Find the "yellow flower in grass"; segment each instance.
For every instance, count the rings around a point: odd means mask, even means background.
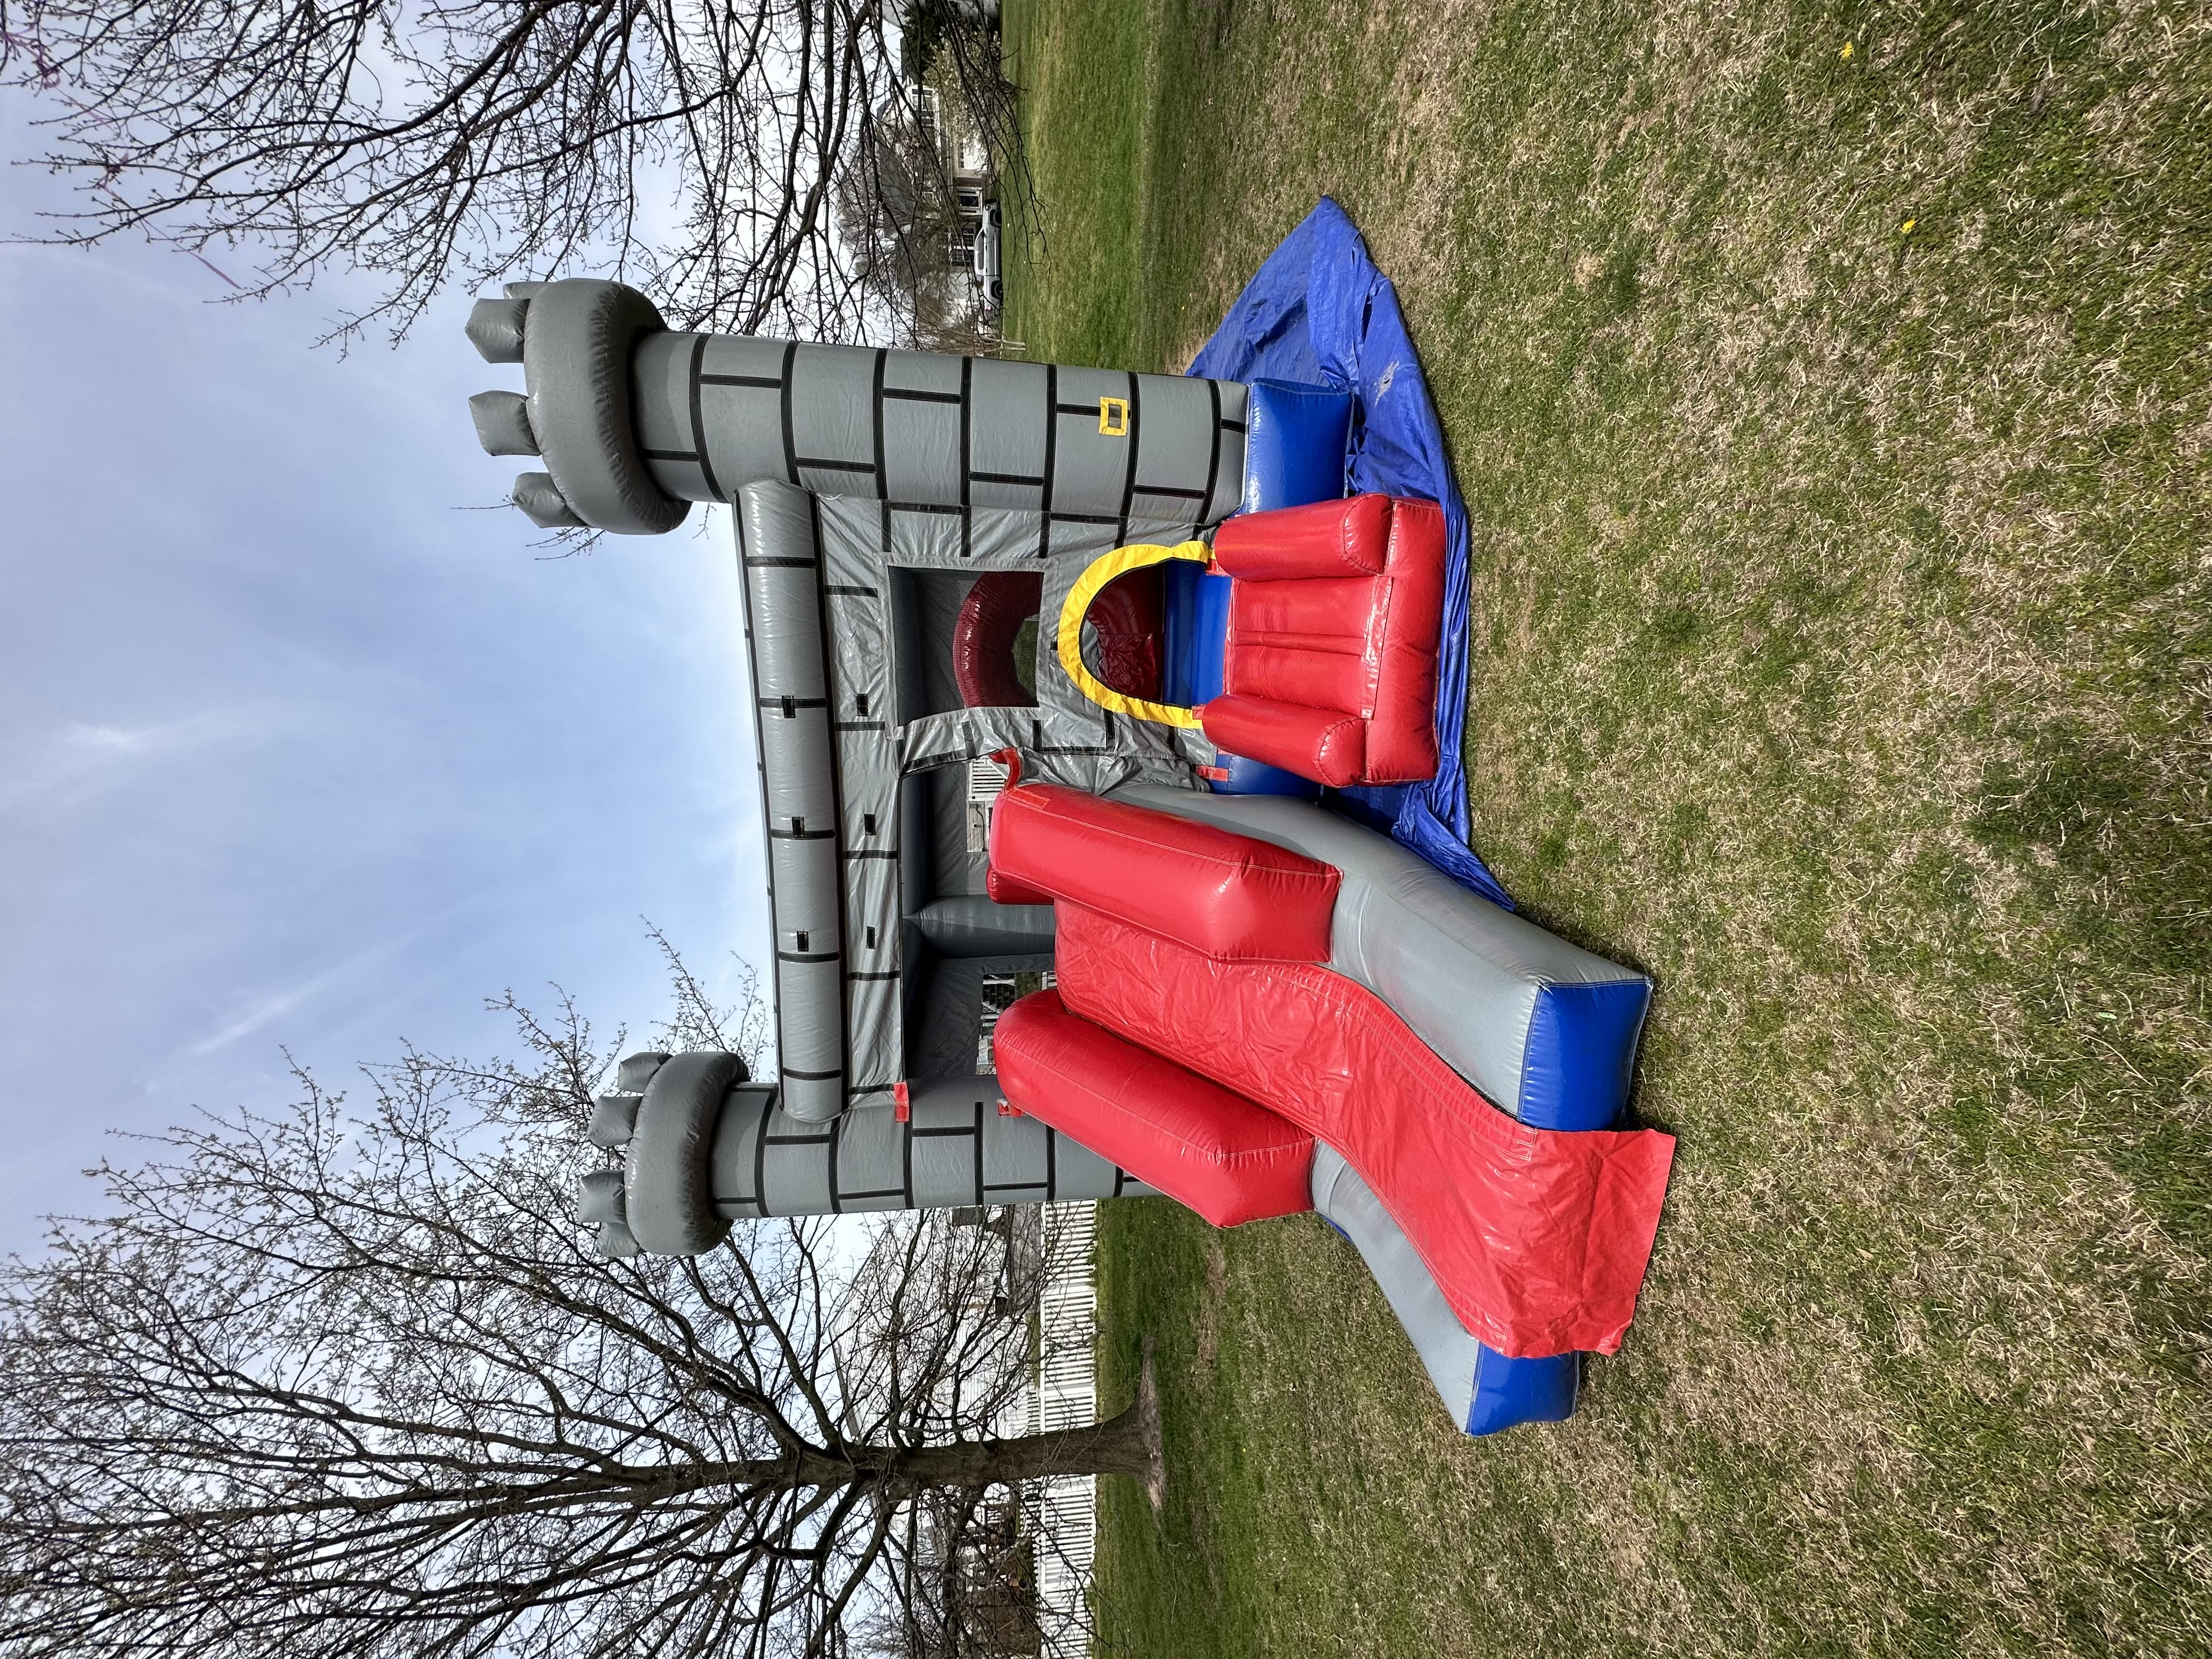
[[[1851,41],[1847,40],[1843,44],[1838,55],[1841,59],[1847,60],[1850,59],[1854,54],[1854,46]]]
[[[1909,217],[1903,222],[1900,227],[1899,234],[1909,235],[1914,231],[1917,222],[1917,218]]]

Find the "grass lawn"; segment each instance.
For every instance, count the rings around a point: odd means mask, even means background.
[[[1157,1201],[1109,1206],[1101,1263],[1109,1389],[1127,1389],[1146,1339],[1158,1351],[1172,1474],[1159,1518],[1133,1491],[1108,1495],[1098,1586],[1106,1652],[1137,1656],[2212,1652],[2212,14],[2204,4],[1888,6],[1424,0],[1006,0],[1006,36],[1042,191],[1043,244],[1011,259],[1009,330],[1036,357],[1180,368],[1259,259],[1326,191],[1346,204],[1400,286],[1474,516],[1474,668],[1467,751],[1475,846],[1538,920],[1656,977],[1637,1106],[1680,1138],[1674,1181],[1641,1313],[1620,1357],[1592,1364],[1579,1418],[1479,1443],[1454,1435],[1357,1260],[1310,1217],[1220,1234]]]

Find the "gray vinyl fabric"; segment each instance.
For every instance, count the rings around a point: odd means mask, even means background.
[[[943,955],[970,958],[1042,955],[1049,957],[1054,936],[1051,909],[1046,905],[1000,905],[981,893],[936,896],[910,918],[928,945]]]
[[[588,1225],[622,1221],[626,1212],[623,1171],[618,1169],[592,1170],[580,1177],[577,1219]]]
[[[477,303],[466,331],[487,361],[525,364],[531,427],[558,495],[585,525],[623,534],[659,533],[681,521],[691,501],[732,501],[747,483],[774,480],[819,495],[868,498],[885,526],[969,509],[1016,508],[1037,515],[1040,551],[1048,552],[1063,526],[1087,524],[1115,530],[1148,518],[1212,523],[1237,507],[1243,480],[1247,390],[1238,382],[669,331],[648,299],[621,283],[573,279],[510,285],[505,297]],[[494,453],[519,453],[511,418],[491,428]]]
[[[901,1076],[898,994],[898,775],[890,715],[891,684],[880,580],[830,581],[825,567],[816,496],[781,484],[755,484],[740,492],[737,516],[759,747],[775,941],[778,1052],[786,1109],[799,1118],[825,1121],[855,1103],[884,1103]]]
[[[915,915],[936,897],[966,895],[983,891],[987,860],[983,851],[969,848],[969,781],[961,768],[945,767],[908,775],[901,780],[901,872],[903,914]]]
[[[472,420],[480,444],[486,453],[494,456],[538,455],[540,450],[529,418],[527,398],[520,394],[507,391],[490,391],[473,395],[469,401]]]
[[[640,452],[640,431],[633,403],[632,349],[640,338],[665,331],[659,313],[644,295],[621,284],[573,278],[534,286],[522,317],[522,347],[532,431],[562,495],[586,525],[620,533],[655,534],[674,528],[689,513],[689,501],[665,493]]]
[[[523,337],[528,303],[526,299],[511,294],[501,297],[483,299],[475,302],[465,328],[466,337],[485,362],[495,363],[520,363],[524,361]]]
[[[1410,1339],[1455,1427],[1464,1427],[1469,1420],[1476,1386],[1480,1345],[1454,1315],[1431,1274],[1375,1194],[1337,1152],[1317,1141],[1311,1179],[1314,1207],[1353,1243]]]
[[[1246,389],[1237,383],[888,349],[796,343],[744,337],[659,332],[639,342],[632,368],[640,447],[661,489],[680,500],[727,500],[747,483],[774,479],[822,495],[864,497],[880,503],[885,525],[938,517],[943,509],[1006,507],[1036,513],[1045,537],[1064,524],[1116,525],[1146,517],[1212,523],[1236,507],[1242,487]],[[1105,399],[1127,404],[1126,419],[1107,421]]]
[[[720,1242],[732,1219],[994,1203],[1024,1203],[1154,1194],[1154,1189],[1032,1117],[1003,1115],[995,1077],[984,1073],[915,1087],[906,1121],[888,1108],[854,1111],[826,1124],[796,1118],[781,1109],[776,1085],[749,1082],[741,1057],[714,1050],[661,1056],[639,1096],[617,1093],[602,1098],[594,1121],[623,1158],[620,1169],[588,1171],[578,1182],[577,1220],[594,1229],[599,1253],[620,1259],[638,1253],[697,1255]]]
[[[1101,554],[1132,542],[1173,544],[1199,533],[1196,519],[1127,517],[1099,522],[1008,508],[886,517],[877,502],[821,496],[816,510],[832,591],[891,592],[901,578],[954,578],[917,584],[915,599],[898,609],[870,599],[886,619],[877,631],[848,630],[843,611],[832,617],[840,658],[857,658],[887,637],[895,659],[889,673],[900,714],[899,767],[905,774],[957,764],[1010,747],[1023,752],[1025,777],[1101,792],[1139,776],[1167,787],[1196,787],[1189,768],[1212,761],[1214,752],[1200,734],[1111,715],[1082,696],[1058,663],[1054,621],[1066,593],[1085,568]],[[938,676],[950,677],[950,619],[973,577],[989,571],[1038,572],[1043,586],[1035,675],[1038,707],[995,709],[963,708]],[[881,654],[869,659],[869,669],[882,672]]]
[[[586,1128],[586,1137],[592,1145],[606,1150],[625,1145],[634,1133],[639,1096],[630,1094],[609,1094],[598,1099]]]
[[[746,1067],[739,1055],[714,1050],[675,1054],[655,1070],[637,1108],[624,1161],[622,1215],[600,1214],[599,1219],[625,1225],[639,1247],[658,1254],[696,1255],[720,1243],[728,1227],[712,1201],[707,1175],[707,1158],[731,1090],[746,1080]]]
[[[532,471],[518,475],[512,488],[510,501],[540,529],[586,528],[586,523],[569,506],[550,472]]]
[[[1048,605],[1123,526],[1052,523],[1014,508],[887,519],[876,502],[824,496],[772,480],[745,484],[735,503],[761,765],[774,933],[776,1023],[783,1109],[801,1121],[826,1121],[848,1109],[887,1103],[892,1085],[971,1043],[978,1004],[950,1004],[951,970],[907,985],[924,968],[906,949],[917,939],[934,958],[987,958],[1001,973],[1014,958],[1049,957],[1049,911],[994,904],[981,891],[981,854],[969,845],[966,763],[1006,749],[1021,753],[1024,776],[1098,792],[1139,779],[1169,790],[1197,788],[1190,764],[1212,750],[1170,729],[1111,717],[1080,696],[1049,653],[1051,630],[1040,629],[1037,708],[951,708],[906,717],[946,697],[958,598],[986,570],[1041,570]],[[1136,532],[1164,539],[1190,536],[1193,524],[1137,520]]]
[[[907,1122],[880,1108],[856,1110],[827,1126],[795,1120],[775,1107],[772,1091],[755,1087],[732,1091],[714,1136],[709,1179],[718,1214],[729,1218],[894,1210],[946,1205],[1036,1202],[1152,1194],[1152,1188],[1033,1117],[1001,1115],[995,1077],[986,1073],[914,1085]]]
[[[909,1080],[959,1079],[975,1075],[980,1045],[985,978],[990,969],[982,959],[945,957],[933,951],[914,924],[908,923],[902,984],[905,1014],[905,1074]]]
[[[1551,984],[1610,983],[1640,980],[1643,976],[1573,945],[1472,893],[1404,848],[1314,804],[1286,798],[1202,793],[1134,784],[1116,793],[1115,799],[1202,821],[1291,848],[1340,869],[1342,880],[1332,920],[1332,967],[1379,994],[1435,1051],[1490,1100],[1509,1112],[1517,1110],[1528,1030],[1540,988]]]

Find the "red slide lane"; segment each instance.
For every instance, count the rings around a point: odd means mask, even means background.
[[[1270,1109],[1339,1150],[1360,1172],[1411,1240],[1468,1331],[1509,1357],[1540,1357],[1576,1350],[1615,1352],[1632,1316],[1652,1246],[1671,1163],[1673,1138],[1655,1130],[1563,1133],[1524,1126],[1488,1102],[1429,1049],[1378,996],[1345,976],[1310,963],[1214,960],[1170,939],[1063,901],[1056,908],[1058,988],[1067,1009]]]

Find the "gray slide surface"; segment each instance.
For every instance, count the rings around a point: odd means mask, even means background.
[[[1337,867],[1343,877],[1332,920],[1332,967],[1378,994],[1428,1045],[1493,1103],[1512,1113],[1521,1099],[1522,1064],[1538,992],[1546,984],[1615,983],[1643,977],[1479,896],[1412,852],[1313,803],[1279,797],[1198,793],[1133,783],[1115,792],[1113,798],[1207,823],[1285,847]]]

